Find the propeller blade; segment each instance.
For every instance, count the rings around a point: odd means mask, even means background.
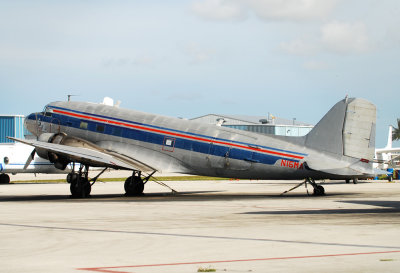
[[[25,171],[27,168],[30,164],[34,158],[36,151],[36,149],[33,149],[33,150],[29,156],[23,168]]]

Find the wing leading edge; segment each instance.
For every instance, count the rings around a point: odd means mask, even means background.
[[[117,169],[121,169],[136,170],[146,172],[158,170],[142,162],[121,154],[114,152],[108,151],[103,149],[99,150],[90,149],[81,147],[76,147],[65,145],[33,140],[23,140],[15,138],[9,137],[9,139],[29,145],[34,147],[40,149],[50,152],[56,153],[64,156],[71,160],[84,164],[88,164],[94,166],[105,167],[109,167]]]

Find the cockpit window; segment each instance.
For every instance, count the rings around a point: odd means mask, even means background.
[[[46,105],[45,108],[44,107],[42,114],[43,112],[45,116],[50,117],[52,116],[52,112],[53,112],[51,108],[48,107],[48,105]]]

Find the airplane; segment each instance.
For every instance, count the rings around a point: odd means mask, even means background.
[[[400,147],[392,147],[392,132],[393,128],[390,124],[389,128],[387,144],[384,148],[379,148],[375,149],[375,160],[378,162],[374,164],[374,168],[384,169],[386,170],[392,162],[400,156]],[[392,180],[392,176],[388,176],[388,180]]]
[[[35,147],[33,153],[52,162],[56,168],[63,170],[68,164],[76,162],[82,164],[76,172],[74,167],[68,177],[72,197],[83,198],[90,195],[92,185],[101,173],[89,181],[88,172],[90,167],[104,167],[103,171],[109,168],[131,170],[133,175],[126,179],[124,186],[126,195],[141,195],[148,180],[154,173],[163,171],[216,177],[265,180],[272,179],[292,180],[303,179],[312,186],[314,195],[325,195],[325,189],[316,183],[316,179],[353,179],[373,177],[372,161],[374,156],[376,112],[376,106],[362,98],[350,98],[346,98],[336,103],[311,131],[305,137],[292,137],[272,135],[266,135],[176,118],[168,117],[120,108],[119,103],[114,106],[112,98],[105,98],[103,103],[95,103],[71,101],[60,101],[47,104],[42,112],[32,113],[25,118],[25,126],[33,135],[37,136],[37,140],[28,140],[9,138]],[[30,164],[31,156],[25,164]]]
[[[10,182],[10,178],[9,174],[26,173],[67,173],[71,171],[68,165],[65,170],[61,170],[54,167],[54,164],[45,159],[38,157],[34,158],[29,166],[24,166],[26,162],[27,157],[31,155],[32,150],[31,146],[19,143],[12,143],[8,144],[0,144],[0,158],[3,160],[0,163],[0,184],[7,184]]]

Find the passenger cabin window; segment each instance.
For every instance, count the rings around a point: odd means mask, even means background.
[[[96,131],[102,133],[103,133],[105,128],[104,125],[97,125],[96,127]]]
[[[83,122],[83,120],[80,124],[80,129],[85,129],[86,131],[88,127],[88,123],[87,122]]]

